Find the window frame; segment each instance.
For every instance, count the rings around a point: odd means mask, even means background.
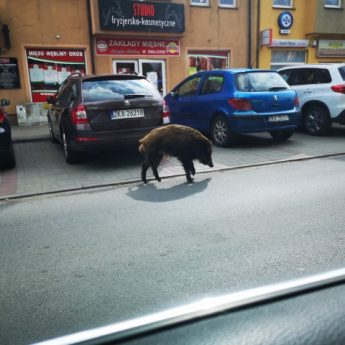
[[[218,0],[218,7],[223,8],[230,8],[232,9],[237,8],[237,0],[231,0],[233,1],[233,5],[223,4],[221,4],[221,1],[223,0]]]
[[[293,8],[293,0],[288,0],[290,1],[290,5],[284,5],[274,4],[274,2],[272,2],[273,8],[284,8],[289,9]]]
[[[342,7],[342,0],[338,0],[338,5],[331,5],[326,3],[327,0],[325,0],[324,4],[324,8],[337,9],[341,9]]]
[[[191,0],[190,1],[190,6],[203,7],[210,7],[210,0],[205,0],[205,3],[201,3],[193,2],[193,0]],[[198,1],[196,0],[194,0],[194,1]]]

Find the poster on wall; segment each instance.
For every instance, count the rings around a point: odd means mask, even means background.
[[[199,71],[219,69],[225,69],[229,67],[229,51],[188,51],[188,58],[189,61],[188,66],[188,74],[191,75]]]
[[[84,50],[78,49],[65,49],[27,48],[26,50],[30,84],[32,97],[32,102],[46,102],[47,98],[53,95],[64,80],[72,73],[79,72],[82,74],[86,74],[85,55]]]
[[[18,63],[16,58],[12,58],[4,57],[5,58],[0,58],[0,89],[13,89],[20,88],[20,80],[19,76]]]

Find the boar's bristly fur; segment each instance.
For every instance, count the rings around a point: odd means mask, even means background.
[[[194,182],[190,174],[195,175],[195,170],[193,160],[197,159],[201,163],[213,167],[212,156],[212,145],[210,140],[208,139],[198,131],[190,127],[172,124],[166,126],[160,127],[153,130],[139,141],[139,151],[144,155],[145,160],[142,166],[141,178],[144,183],[146,183],[146,173],[150,165],[156,180],[161,181],[157,169],[164,155],[167,155],[175,157],[181,162],[185,171],[188,183]]]

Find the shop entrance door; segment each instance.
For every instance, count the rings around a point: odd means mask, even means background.
[[[165,60],[155,60],[139,59],[139,73],[146,77],[149,80],[154,84],[162,95],[166,95],[166,71]]]
[[[113,60],[113,69],[114,73],[124,74],[129,73],[138,73],[144,76],[154,84],[162,95],[166,95],[166,67],[165,60],[156,60],[140,59],[136,60]]]

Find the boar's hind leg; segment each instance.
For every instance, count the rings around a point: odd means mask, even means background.
[[[142,170],[141,175],[142,181],[145,183],[147,183],[146,174],[148,167],[149,169],[150,163],[147,158],[142,166]]]
[[[156,180],[160,182],[161,182],[161,179],[158,174],[158,170],[157,169],[163,157],[163,154],[159,153],[158,153],[151,157],[150,156],[151,166],[152,170]]]

